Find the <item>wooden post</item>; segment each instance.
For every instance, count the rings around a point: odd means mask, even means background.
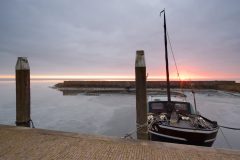
[[[146,68],[145,64],[144,51],[142,50],[140,50],[136,52],[135,69],[135,74],[136,92],[136,114],[137,132],[137,138],[140,139],[148,139],[147,126],[147,106],[146,87]]]
[[[27,58],[25,57],[18,57],[18,58],[15,69],[16,69],[16,111],[16,124],[17,126],[21,126],[30,127],[30,85],[30,69]]]

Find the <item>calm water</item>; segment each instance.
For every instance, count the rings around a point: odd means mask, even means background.
[[[31,81],[31,115],[33,122],[34,120],[35,127],[40,128],[72,132],[86,133],[122,137],[127,133],[135,129],[135,95],[118,94],[93,96],[87,96],[82,94],[71,96],[63,96],[62,92],[48,87],[54,85],[57,81]],[[202,91],[196,93],[197,104],[198,108],[202,115],[207,117],[212,120],[216,120],[219,124],[234,127],[240,128],[240,96],[235,96],[224,92]],[[0,81],[0,124],[15,125],[15,81]],[[240,131],[235,131],[226,129],[222,129],[222,133],[220,129],[217,138],[214,144],[214,147],[240,149]],[[191,94],[187,92],[190,102],[193,99]]]

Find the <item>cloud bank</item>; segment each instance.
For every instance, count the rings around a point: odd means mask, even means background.
[[[192,75],[204,75],[208,77],[225,78],[233,79],[240,78],[239,70],[240,48],[240,1],[236,0],[226,1],[221,0],[203,1],[186,0],[182,1],[175,0],[171,1],[155,0],[134,0],[130,1],[124,0],[111,0],[101,1],[93,0],[89,1],[85,0],[43,0],[39,1],[35,0],[2,0],[0,3],[0,63],[1,65],[0,74],[14,74],[14,66],[18,57],[25,56],[29,59],[32,74],[67,75],[134,75],[134,71],[135,51],[141,49],[145,50],[145,56],[147,64],[147,69],[150,76],[164,75],[164,63],[163,28],[163,19],[159,17],[159,12],[164,8],[166,9],[168,30],[173,47],[175,56],[179,67],[180,73]],[[173,62],[171,58],[171,73],[176,74]]]

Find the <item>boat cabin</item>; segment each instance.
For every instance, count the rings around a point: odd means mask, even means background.
[[[148,112],[153,113],[159,114],[162,113],[170,113],[174,110],[179,114],[184,114],[182,115],[191,114],[195,114],[195,112],[194,108],[191,103],[184,101],[186,100],[181,97],[173,97],[171,102],[168,102],[165,97],[149,97],[148,100]]]

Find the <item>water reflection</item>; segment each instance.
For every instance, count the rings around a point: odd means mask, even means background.
[[[53,89],[48,86],[54,86],[54,82],[36,82],[31,84],[31,96],[32,118],[37,128],[41,128],[54,130],[105,135],[121,137],[135,129],[135,119],[136,115],[135,108],[135,96],[132,94],[103,94],[87,96],[84,94],[75,94],[74,92],[74,96],[63,96],[63,92]],[[223,92],[205,90],[197,93],[196,92],[197,106],[202,115],[212,120],[216,120],[220,124],[240,128],[240,100],[238,96],[233,95]],[[14,125],[15,119],[15,82],[8,82],[0,83],[1,90],[0,95],[0,123],[5,124]],[[217,138],[213,146],[220,148],[229,148],[240,149],[240,132],[226,129],[222,129],[225,136],[225,138],[219,130]],[[190,92],[186,92],[189,100],[194,101]],[[73,95],[68,93],[64,95]],[[226,138],[229,143],[226,142]]]

